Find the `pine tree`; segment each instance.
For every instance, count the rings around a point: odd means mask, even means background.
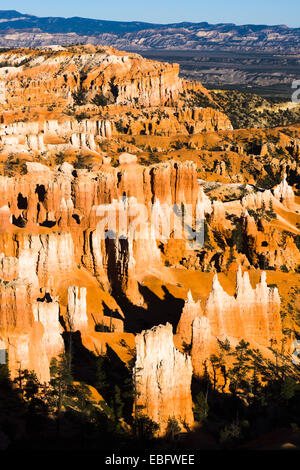
[[[230,388],[234,396],[240,395],[247,396],[250,390],[249,382],[250,362],[251,356],[249,348],[250,344],[242,339],[231,354],[234,358],[233,367],[228,370],[228,375],[230,379]]]
[[[206,419],[208,415],[209,407],[207,400],[207,396],[205,396],[203,392],[200,392],[196,397],[195,401],[194,408],[193,408],[195,420],[201,423]]]
[[[63,408],[68,402],[68,397],[72,396],[72,392],[74,391],[73,383],[73,379],[70,370],[70,360],[67,354],[61,354],[58,359],[54,358],[52,359],[50,367],[50,373],[51,377],[50,382],[50,392],[49,394],[50,402],[54,407],[57,418],[57,433],[60,437],[61,419]]]
[[[159,429],[160,428],[159,424],[150,419],[148,416],[142,414],[135,418],[133,425],[134,432],[136,437],[140,440],[150,440],[154,438],[156,433]]]
[[[181,429],[177,420],[174,416],[169,418],[166,431],[166,437],[170,439],[170,440],[174,440],[178,435],[181,431]]]

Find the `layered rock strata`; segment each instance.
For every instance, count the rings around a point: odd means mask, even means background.
[[[247,270],[243,273],[239,266],[236,282],[236,295],[232,296],[226,293],[215,274],[213,280],[212,288],[202,312],[199,302],[195,303],[189,293],[177,329],[177,334],[182,343],[191,344],[191,354],[194,373],[200,376],[204,374],[205,364],[209,362],[211,354],[218,352],[218,339],[222,341],[228,340],[233,346],[242,339],[249,341],[252,346],[264,349],[272,346],[273,341],[280,343],[282,336],[282,329],[280,313],[280,299],[277,288],[268,286],[266,280],[266,273],[262,272],[260,281],[253,290]]]
[[[86,288],[82,287],[81,289],[76,286],[68,286],[68,321],[71,331],[79,331],[84,330],[88,327],[88,322],[86,308]]]
[[[2,217],[0,227],[0,271],[2,280],[0,286],[0,327],[11,355],[10,364],[15,371],[21,353],[12,353],[14,346],[18,352],[18,336],[25,352],[21,362],[38,372],[43,380],[49,379],[49,365],[51,358],[63,352],[62,331],[58,316],[63,314],[65,323],[71,331],[85,331],[86,335],[93,322],[89,325],[88,316],[94,313],[88,306],[87,292],[82,281],[79,288],[71,279],[79,277],[96,279],[96,292],[111,292],[117,298],[123,295],[136,305],[143,303],[137,280],[138,275],[162,266],[161,253],[158,245],[164,234],[154,232],[150,222],[155,210],[164,218],[163,207],[171,208],[172,218],[177,218],[175,207],[180,208],[182,203],[190,204],[194,213],[199,206],[203,214],[210,211],[210,201],[198,186],[196,167],[192,162],[177,163],[173,161],[150,167],[138,166],[135,155],[121,154],[118,169],[105,164],[98,171],[76,170],[67,162],[52,170],[39,163],[27,162],[27,174],[20,177],[0,177],[0,201]],[[32,333],[43,349],[43,366],[36,364],[31,350],[34,345],[30,340]],[[121,323],[112,316],[110,325],[120,331]],[[103,313],[97,316],[97,323],[107,323]],[[66,307],[63,298],[68,298]],[[142,206],[144,212],[138,213]]]
[[[191,392],[192,366],[190,357],[176,350],[173,343],[172,325],[168,324],[160,325],[149,330],[144,331],[136,336],[136,349],[137,353],[134,371],[136,395],[135,409],[137,413],[145,414],[158,424],[160,425],[159,434],[162,435],[167,431],[169,420],[175,418],[182,429],[189,429],[193,424],[193,418]]]

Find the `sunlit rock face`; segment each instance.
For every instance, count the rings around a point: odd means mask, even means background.
[[[88,325],[88,322],[86,308],[86,288],[82,287],[81,289],[76,286],[68,286],[68,320],[71,331],[78,331],[86,329]]]
[[[8,355],[9,366],[12,378],[17,375],[20,368],[23,369],[33,370],[37,375],[41,382],[47,382],[50,377],[49,367],[51,359],[64,351],[64,343],[61,335],[62,328],[59,322],[59,305],[57,301],[53,302],[35,301],[36,289],[24,279],[18,279],[13,281],[8,281],[0,284],[0,325],[1,333]]]
[[[120,164],[117,169],[105,163],[94,171],[74,169],[72,165],[65,163],[50,170],[42,164],[27,165],[27,173],[21,176],[0,178],[0,245],[0,269],[2,280],[0,296],[3,300],[0,310],[1,332],[7,328],[20,328],[25,325],[30,333],[34,320],[50,330],[45,332],[44,342],[46,358],[60,350],[59,327],[54,320],[62,296],[67,297],[66,323],[71,331],[87,331],[89,327],[87,294],[84,293],[85,280],[91,276],[101,292],[109,292],[117,299],[125,299],[135,306],[144,306],[144,300],[140,292],[138,279],[147,273],[160,272],[164,266],[162,245],[166,242],[160,234],[154,233],[149,223],[149,217],[155,209],[164,221],[163,206],[176,207],[179,214],[182,203],[190,205],[193,212],[208,220],[212,229],[223,234],[233,229],[227,217],[227,204],[217,201],[211,202],[198,183],[196,165],[189,161],[182,162],[170,161],[145,167],[138,164],[134,155],[123,153],[120,157]],[[230,295],[224,290],[216,275],[207,302],[195,302],[189,293],[177,330],[182,343],[192,347],[192,361],[197,374],[203,372],[204,343],[208,341],[207,351],[212,352],[216,349],[216,338],[228,338],[234,342],[244,338],[264,347],[268,346],[272,338],[280,335],[279,300],[278,292],[268,287],[264,277],[254,290],[250,284],[247,274],[238,271],[236,297]],[[248,246],[248,256],[255,258],[258,247],[262,245],[260,237],[269,233],[267,229],[263,232],[259,231],[255,220],[247,211],[246,206],[256,208],[275,200],[283,207],[282,202],[266,192],[256,199],[243,199],[241,217],[246,236],[253,241]],[[132,229],[135,216],[129,215],[125,231],[120,225],[120,220],[110,229],[114,236],[106,238],[105,207],[109,207],[118,217],[123,211],[135,215],[139,205],[143,206],[142,222],[137,229],[139,236]],[[287,237],[285,243],[290,243],[290,250],[275,247],[281,245],[276,239],[272,246],[272,232],[270,232],[269,257],[275,263],[291,265],[286,255],[293,253],[293,262],[297,262],[297,254],[293,250],[293,241]],[[51,297],[56,299],[51,306],[35,306],[41,290],[51,292]],[[199,325],[195,319],[204,315],[210,324]],[[180,218],[174,209],[172,216],[180,225]],[[176,247],[176,240],[172,240],[174,245],[173,250],[181,251],[181,245]],[[53,320],[48,320],[42,312],[47,310]],[[77,276],[83,280],[76,288]],[[39,309],[42,320],[37,320]],[[229,256],[224,249],[224,259]],[[21,299],[28,299],[25,304]]]
[[[20,371],[27,369],[29,371],[33,371],[41,383],[45,383],[49,381],[50,377],[50,366],[49,359],[47,355],[49,351],[49,344],[45,334],[44,328],[41,322],[33,322],[32,327],[25,333],[16,330],[12,332],[8,332],[3,336],[4,340],[3,341],[8,358],[8,362],[11,378],[13,379],[17,377]]]
[[[163,268],[162,252],[158,245],[165,242],[149,225],[149,215],[155,209],[164,221],[163,205],[180,208],[182,203],[190,204],[193,212],[208,218],[213,230],[231,230],[231,224],[226,218],[226,204],[219,202],[212,203],[198,183],[196,167],[193,162],[178,162],[172,161],[147,167],[138,165],[135,156],[123,153],[120,157],[120,165],[117,169],[104,163],[98,171],[76,170],[69,164],[58,165],[53,171],[42,165],[28,165],[28,172],[21,177],[0,177],[0,201],[4,208],[0,228],[0,269],[3,282],[0,291],[2,300],[0,320],[1,329],[27,327],[29,332],[34,321],[33,306],[40,296],[40,289],[51,291],[51,298],[57,298],[51,307],[47,306],[50,317],[58,308],[55,302],[60,302],[61,284],[68,299],[67,323],[72,331],[88,329],[88,308],[83,287],[76,288],[76,283],[65,281],[74,277],[78,269],[84,269],[84,275],[92,276],[99,285],[98,289],[112,292],[116,298],[125,298],[138,307],[144,302],[139,289],[138,278],[148,272],[159,271]],[[189,295],[176,331],[183,342],[197,350],[197,331],[201,330],[198,324],[193,335],[193,320],[204,315],[208,318],[211,335],[209,350],[213,350],[213,341],[227,337],[237,340],[244,337],[266,347],[273,336],[278,336],[280,328],[278,313],[280,304],[278,293],[267,287],[264,277],[256,289],[252,288],[246,274],[238,273],[236,298],[226,294],[216,275],[206,303],[195,302]],[[106,227],[103,221],[106,215],[103,211],[107,204],[118,216],[124,211],[133,215],[141,203],[144,207],[143,220],[138,228],[139,236],[132,230],[134,217],[129,216],[126,231],[121,227],[119,220],[115,225],[112,238],[106,238]],[[254,240],[248,252],[254,256],[261,232],[257,228],[255,221],[244,208],[242,218],[246,235]],[[46,331],[45,349],[48,359],[52,342],[60,348],[59,329],[57,325],[51,333]],[[283,262],[285,254],[274,250],[268,256],[274,256],[274,262]],[[46,307],[40,306],[41,318]],[[49,325],[44,317],[42,324]],[[176,211],[171,216],[177,218]],[[23,298],[28,299],[24,305]]]
[[[2,330],[29,328],[32,326],[33,318],[32,311],[33,293],[32,286],[21,279],[10,281],[2,281],[0,284],[0,326]]]
[[[237,274],[236,301],[243,320],[245,331],[245,337],[251,341],[266,346],[271,346],[271,339],[278,340],[281,338],[282,334],[280,314],[280,298],[277,288],[268,287],[266,280],[266,273],[262,271],[260,281],[253,290],[252,289],[247,271],[243,275],[240,269]]]
[[[243,333],[241,326],[242,325],[238,310],[235,307],[235,298],[227,294],[223,289],[218,279],[218,275],[214,275],[212,289],[206,304],[206,313],[211,325],[212,330],[215,335],[216,336],[221,338],[229,334],[234,337],[242,337]]]
[[[289,185],[287,181],[287,176],[285,173],[280,184],[274,187],[273,190],[267,190],[249,194],[243,197],[241,202],[243,206],[248,209],[259,209],[263,207],[267,210],[271,208],[272,209],[280,204],[286,208],[293,210],[295,209],[295,195],[292,186]]]
[[[40,322],[44,328],[44,341],[46,349],[46,353],[50,363],[52,358],[57,356],[64,352],[64,344],[62,336],[63,329],[59,321],[59,302],[56,300],[52,300],[50,296],[46,297],[42,300],[38,301],[33,304],[33,312],[34,318],[36,322]]]
[[[228,117],[218,109],[214,109],[212,98],[209,93],[200,83],[187,82],[179,77],[179,65],[159,62],[147,59],[137,54],[118,51],[110,47],[85,45],[68,47],[57,50],[30,49],[1,52],[0,62],[8,66],[0,68],[0,114],[4,113],[6,118],[0,122],[0,147],[7,155],[16,154],[26,154],[40,159],[41,155],[54,158],[59,154],[79,152],[83,155],[87,153],[105,158],[102,146],[103,142],[124,135],[171,136],[180,135],[185,136],[201,134],[203,131],[232,130],[232,125]],[[183,95],[188,98],[190,92],[199,92],[208,97],[207,107],[184,106]],[[37,162],[29,162],[29,171],[37,173],[41,165]],[[76,106],[81,117],[77,120]]]
[[[222,288],[216,276],[215,276],[212,289],[206,305],[206,313],[210,321],[213,334],[218,337],[223,338],[227,336],[239,339],[245,338],[251,341],[268,347],[272,338],[281,338],[280,304],[280,299],[277,288],[269,287],[266,282],[266,273],[262,272],[260,281],[253,290],[250,282],[248,272],[242,272],[240,267],[237,273],[236,292],[236,297],[229,296]]]
[[[285,174],[283,179],[279,185],[278,185],[273,189],[274,197],[280,201],[283,205],[290,209],[294,209],[295,205],[295,197],[294,192],[291,186],[288,184],[287,179],[287,175]]]
[[[52,170],[39,163],[31,162],[27,163],[27,174],[14,177],[0,177],[0,201],[3,209],[0,215],[0,271],[1,275],[0,296],[0,325],[5,337],[10,333],[10,343],[15,342],[20,330],[25,336],[22,341],[27,366],[37,370],[44,379],[49,377],[49,361],[63,351],[62,332],[58,317],[63,311],[65,325],[72,331],[85,331],[85,339],[88,343],[87,333],[89,329],[87,291],[84,286],[84,280],[94,278],[93,289],[99,292],[112,292],[116,298],[125,297],[135,305],[142,305],[144,301],[139,290],[138,277],[154,269],[160,270],[163,265],[159,247],[160,235],[155,233],[150,224],[153,203],[157,210],[166,202],[179,208],[182,202],[189,203],[195,212],[196,205],[202,204],[205,211],[209,211],[209,200],[198,187],[196,167],[192,162],[177,163],[173,161],[148,167],[137,165],[136,156],[122,153],[120,157],[120,165],[118,169],[104,163],[99,171],[76,170],[66,162]],[[102,222],[106,214],[100,211],[107,205],[118,217],[123,210],[129,214],[127,228],[123,231],[118,218],[111,237],[106,237],[107,226]],[[34,328],[34,337],[44,352],[44,365],[35,363],[31,348],[38,346],[27,342]],[[135,218],[142,203],[144,210],[140,224],[133,230]],[[114,327],[120,332],[122,324],[116,320]],[[76,279],[83,277],[79,288],[72,279]],[[10,365],[20,357],[15,353]],[[102,317],[98,319],[100,323],[105,321],[103,312]],[[62,310],[62,297],[65,306]]]
[[[248,271],[242,273],[240,266],[237,275],[235,296],[229,295],[222,287],[216,274],[213,279],[212,288],[202,312],[199,303],[194,302],[189,294],[181,315],[177,329],[177,335],[183,345],[191,343],[191,354],[194,375],[202,376],[209,362],[210,356],[218,351],[218,339],[222,341],[228,340],[233,346],[243,339],[249,341],[252,346],[264,349],[270,347],[274,341],[279,344],[282,337],[282,327],[280,313],[280,298],[277,288],[267,286],[266,273],[262,272],[260,281],[254,289],[250,283]]]
[[[208,364],[210,356],[215,350],[215,341],[212,335],[211,330],[210,322],[208,318],[204,316],[194,318],[192,326],[192,343],[191,354],[193,370],[193,375],[200,377],[204,377]]]
[[[90,99],[93,99],[99,90],[106,96],[120,104],[137,102],[145,106],[154,106],[174,103],[183,88],[179,74],[179,65],[162,63],[144,59],[137,54],[121,52],[109,47],[97,46],[85,46],[81,48],[71,48],[64,51],[57,51],[53,57],[44,51],[27,50],[23,52],[23,59],[27,59],[27,67],[21,72],[12,66],[18,62],[18,56],[11,54],[5,54],[6,60],[10,62],[10,81],[4,85],[7,105],[17,106],[29,97],[32,107],[44,105],[68,106],[73,103],[74,97],[72,93],[77,90],[80,82],[82,88],[88,91]],[[24,88],[24,79],[29,85]],[[85,76],[82,81],[83,74],[85,70]],[[51,93],[45,91],[51,90]]]
[[[138,413],[144,414],[160,425],[159,434],[163,435],[166,431],[169,419],[174,417],[183,429],[189,429],[193,424],[193,415],[192,410],[191,387],[192,369],[191,358],[175,349],[173,342],[172,325],[166,324],[144,331],[136,336],[136,349],[137,353],[134,371],[136,394],[136,400],[135,407]]]
[[[271,190],[266,190],[264,191],[255,193],[251,193],[246,196],[245,195],[242,199],[242,204],[244,208],[255,210],[265,207],[267,209],[269,209],[271,205],[275,204],[279,201],[275,198],[272,193]]]
[[[198,317],[203,315],[200,302],[201,301],[195,302],[192,296],[191,291],[188,291],[187,299],[180,317],[179,323],[178,323],[176,332],[183,344],[190,345],[192,341],[193,332],[192,332],[194,320]]]
[[[196,167],[192,162],[179,163],[172,161],[150,167],[143,167],[137,164],[135,156],[123,153],[120,157],[121,166],[117,169],[104,164],[98,172],[78,170],[74,173],[71,165],[66,164],[59,166],[53,171],[40,164],[28,165],[29,172],[21,178],[0,177],[0,201],[5,209],[3,222],[0,227],[0,249],[4,248],[2,264],[6,270],[11,270],[7,277],[25,277],[34,285],[47,286],[50,281],[55,283],[82,262],[91,273],[106,287],[113,281],[119,289],[130,296],[131,289],[137,290],[136,286],[131,285],[134,276],[146,266],[160,266],[161,253],[157,245],[159,238],[149,225],[152,202],[159,211],[163,204],[180,207],[183,202],[190,205],[195,213],[196,207],[203,206],[202,214],[210,210],[210,201],[198,186]],[[111,229],[116,232],[111,239],[106,237],[103,221],[106,216],[104,204],[109,204],[108,209],[116,213],[117,223]],[[127,231],[120,233],[118,219],[123,210],[129,214]],[[132,230],[137,216],[142,217],[141,223],[137,226],[136,231]],[[16,235],[10,238],[8,251],[7,234],[16,231]],[[138,293],[132,293],[132,300],[139,302]],[[5,253],[13,253],[18,261],[11,259]],[[139,213],[140,205],[144,205],[145,213]],[[180,219],[173,212],[171,217]],[[18,228],[26,229],[21,232]]]
[[[68,120],[64,117],[62,122],[55,120],[45,120],[44,126],[36,122],[8,124],[4,126],[0,124],[0,143],[4,151],[14,153],[23,152],[36,155],[42,152],[49,156],[54,156],[55,152],[78,151],[101,154],[101,145],[105,140],[114,138],[122,134],[118,129],[119,115],[113,116],[108,119],[97,119],[97,115],[90,120],[84,119],[80,123],[74,120]],[[186,127],[186,116],[175,108],[165,108],[166,117],[157,124],[158,120],[150,115],[146,116],[141,113],[138,117],[121,116],[128,133],[133,135],[143,133],[150,136],[172,136],[179,133],[187,136],[200,133],[204,129],[212,131],[216,129],[221,131],[231,129],[231,124],[226,115],[218,111],[207,108],[200,109],[198,115],[193,117],[197,120],[191,122],[191,124],[188,131]],[[38,170],[39,163],[35,162],[30,164],[30,171],[34,172]]]
[[[16,377],[20,368],[33,370],[42,382],[50,381],[50,360],[65,351],[63,338],[79,338],[83,347],[97,355],[110,351],[117,362],[128,363],[134,353],[134,334],[136,334],[135,397],[135,413],[145,414],[160,425],[159,435],[165,434],[170,419],[176,418],[182,430],[193,427],[191,388],[192,374],[200,378],[206,373],[210,356],[218,351],[218,340],[228,339],[234,347],[242,338],[265,352],[272,341],[281,339],[280,300],[277,289],[268,287],[264,272],[257,286],[251,285],[248,273],[241,270],[284,267],[296,271],[300,256],[292,234],[285,234],[282,241],[278,226],[283,223],[280,214],[287,214],[289,225],[297,234],[296,217],[297,199],[285,178],[277,187],[264,191],[256,185],[255,176],[251,174],[251,184],[239,185],[249,177],[248,160],[241,157],[248,138],[247,130],[233,131],[229,118],[218,109],[200,107],[201,102],[212,104],[212,96],[198,82],[189,83],[180,78],[178,66],[146,60],[136,54],[120,52],[110,48],[79,46],[49,50],[6,51],[0,55],[10,66],[0,68],[0,202],[0,347],[8,353],[11,376]],[[187,236],[205,220],[205,241],[199,250],[187,242]],[[156,216],[162,229],[171,222],[168,233],[153,228],[150,223]],[[264,211],[278,210],[278,218],[267,221]],[[291,182],[297,169],[285,161]],[[202,93],[207,100],[193,100],[193,92]],[[181,220],[189,210],[197,220]],[[235,270],[237,275],[235,296],[233,288]],[[176,238],[176,231],[184,228],[180,238]],[[233,239],[238,239],[240,246],[232,246]]]

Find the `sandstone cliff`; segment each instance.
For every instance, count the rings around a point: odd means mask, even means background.
[[[135,405],[136,409],[142,407],[140,413],[146,415],[160,425],[159,434],[162,435],[166,432],[169,419],[175,418],[183,429],[188,430],[193,424],[193,419],[191,393],[191,389],[192,367],[190,357],[176,350],[173,343],[172,325],[163,325],[144,331],[136,336],[136,342],[137,356],[134,370],[136,394],[136,400]]]
[[[177,328],[176,333],[179,337],[182,342],[187,345],[190,345],[192,341],[192,330],[195,319],[202,316],[202,311],[200,301],[195,302],[190,291],[189,290],[185,303]]]
[[[66,162],[52,170],[39,163],[27,163],[27,173],[21,177],[0,177],[0,204],[4,207],[0,230],[0,266],[2,281],[0,288],[1,304],[0,326],[5,338],[10,332],[10,343],[18,342],[18,334],[27,334],[28,354],[28,367],[42,367],[30,361],[30,336],[36,323],[41,324],[40,340],[49,365],[51,358],[63,351],[62,330],[58,317],[63,315],[65,323],[71,331],[85,332],[86,342],[95,319],[95,307],[92,298],[96,292],[101,296],[110,291],[116,298],[125,297],[138,306],[144,303],[138,287],[138,276],[162,266],[161,253],[157,243],[165,240],[162,233],[155,233],[150,225],[152,210],[160,210],[166,202],[179,208],[185,202],[195,208],[202,204],[202,214],[211,209],[209,200],[198,187],[196,168],[192,162],[177,163],[173,161],[160,165],[145,167],[138,165],[134,156],[121,153],[119,169],[105,164],[96,172],[75,169]],[[84,284],[91,276],[96,282],[89,298]],[[120,320],[113,316],[109,321],[112,327],[120,331]],[[109,226],[108,213],[117,215],[116,225]],[[96,317],[99,324],[108,324],[103,312]],[[112,238],[106,238],[106,230],[115,230]],[[79,287],[71,279],[84,279]],[[124,214],[128,221],[123,227],[121,222]],[[146,212],[139,214],[140,203]],[[49,377],[44,368],[43,379]],[[134,222],[139,215],[139,223]]]
[[[194,373],[199,376],[203,375],[205,362],[209,363],[210,354],[218,352],[217,339],[223,341],[228,340],[234,346],[242,339],[249,341],[252,346],[264,349],[272,346],[272,341],[279,343],[282,337],[282,329],[280,313],[280,299],[277,288],[269,287],[266,282],[266,273],[262,272],[260,281],[253,290],[247,270],[243,273],[239,266],[236,282],[236,295],[232,296],[226,293],[219,282],[217,275],[214,276],[212,288],[205,305],[204,312],[198,311],[192,322],[192,345],[191,354]],[[182,314],[179,324],[183,323],[190,300],[188,300]]]
[[[227,130],[233,129],[227,115],[213,108],[212,98],[204,87],[198,86],[208,97],[207,108],[185,106],[181,98],[184,91],[186,97],[193,89],[193,84],[185,83],[179,76],[179,64],[162,63],[145,59],[137,54],[121,52],[109,47],[95,46],[80,46],[53,50],[38,50],[32,49],[9,51],[0,54],[0,63],[6,65],[0,68],[0,151],[6,155],[27,154],[35,158],[47,157],[56,158],[58,154],[85,153],[100,157],[103,153],[103,147],[108,139],[114,147],[120,137],[138,135],[169,136],[199,134],[203,131]]]
[[[88,92],[91,99],[100,91],[108,98],[120,103],[137,102],[146,106],[170,103],[177,99],[182,86],[178,75],[179,65],[165,64],[144,59],[137,54],[120,52],[112,48],[97,46],[85,46],[53,52],[49,51],[26,50],[22,51],[22,57],[15,52],[3,54],[1,59],[8,62],[8,76],[4,93],[7,105],[11,107],[18,105],[21,95],[23,103],[29,102],[30,106],[42,105],[47,106],[67,106],[73,103],[74,97],[72,93],[82,89]],[[41,88],[45,89],[46,93],[41,96]],[[20,61],[27,65],[20,65]],[[0,78],[4,79],[5,74]]]
[[[86,288],[80,288],[80,289],[76,286],[68,286],[68,320],[71,331],[83,330],[84,331],[87,327],[88,320],[86,310]]]

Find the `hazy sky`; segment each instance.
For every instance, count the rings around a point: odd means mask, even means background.
[[[284,24],[294,27],[300,27],[300,0],[185,0],[115,0],[111,1],[103,0],[53,0],[49,1],[33,0],[13,0],[9,2],[0,0],[0,9],[14,9],[22,12],[39,16],[62,16],[66,17],[79,16],[89,18],[119,20],[129,21],[134,20],[163,23],[186,21],[197,22],[206,21],[210,23],[231,22],[238,24]]]

